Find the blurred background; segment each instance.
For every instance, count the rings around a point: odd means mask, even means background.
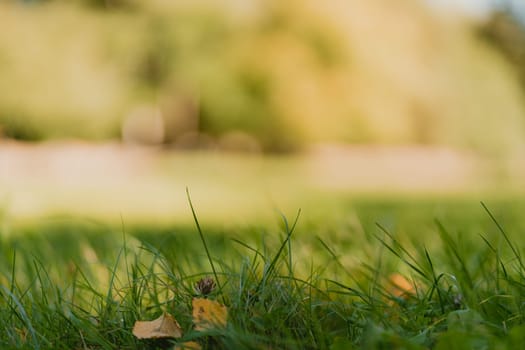
[[[319,212],[337,210],[338,201],[356,197],[437,196],[467,196],[479,200],[489,196],[522,196],[525,182],[525,6],[522,1],[440,0],[334,0],[330,2],[261,0],[68,0],[5,0],[0,2],[0,212],[5,220],[26,220],[53,214],[77,215],[125,222],[190,220],[185,190],[188,186],[199,213],[208,220],[220,222],[264,219],[278,211],[287,212],[306,207],[312,216]]]

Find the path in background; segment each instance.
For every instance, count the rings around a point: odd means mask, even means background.
[[[268,156],[212,152],[180,152],[128,146],[116,143],[95,144],[79,142],[60,142],[37,144],[6,142],[0,144],[0,202],[8,218],[18,219],[45,215],[49,213],[60,213],[119,220],[121,215],[128,221],[153,220],[161,222],[180,219],[190,219],[185,191],[187,186],[200,213],[211,220],[244,219],[274,215],[274,210],[292,210],[318,197],[345,194],[349,196],[397,194],[404,195],[438,195],[470,193],[491,189],[496,180],[486,164],[473,155],[446,149],[406,147],[387,148],[367,146],[357,147],[319,146],[304,154],[292,156]]]
[[[428,4],[439,9],[444,10],[459,11],[476,16],[485,16],[489,15],[491,11],[505,9],[513,11],[518,18],[525,20],[525,3],[521,0],[423,0]]]

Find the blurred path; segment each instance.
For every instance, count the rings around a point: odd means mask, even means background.
[[[303,206],[304,202],[320,194],[343,193],[350,195],[375,194],[448,194],[477,191],[487,184],[483,164],[473,156],[446,149],[403,147],[396,148],[320,146],[298,156],[268,156],[213,152],[179,152],[128,146],[117,143],[95,144],[71,141],[36,144],[9,142],[0,143],[0,202],[9,216],[15,218],[36,217],[50,213],[59,213],[117,219],[122,215],[129,220],[151,219],[162,221],[188,216],[185,186],[189,187],[200,212],[211,217],[223,217],[234,214],[242,217],[273,211],[272,207]]]

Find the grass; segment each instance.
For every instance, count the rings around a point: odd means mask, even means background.
[[[119,227],[83,220],[51,220],[9,231],[4,227],[0,240],[0,347],[36,349],[149,349],[174,347],[170,342],[146,341],[134,338],[131,331],[135,321],[155,319],[164,311],[174,315],[183,329],[184,337],[177,341],[197,340],[204,348],[251,349],[295,348],[344,349],[352,348],[375,349],[494,349],[519,348],[524,340],[525,271],[520,234],[525,225],[520,216],[525,203],[500,201],[483,205],[471,202],[385,201],[346,203],[346,215],[329,221],[309,219],[300,215],[279,219],[278,224],[226,228],[208,227],[198,219],[198,205],[194,212],[197,225],[162,227],[147,226]],[[228,306],[228,324],[226,328],[202,332],[195,331],[192,326],[191,307],[197,280],[210,275],[218,286],[208,297]]]

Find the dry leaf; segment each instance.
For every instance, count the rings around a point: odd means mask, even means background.
[[[174,317],[169,314],[165,313],[156,319],[151,321],[136,321],[132,331],[134,336],[140,339],[147,339],[170,338],[178,338],[182,336],[182,330],[180,326]]]
[[[227,320],[227,308],[223,305],[215,301],[207,299],[201,298],[193,298],[192,302],[193,310],[193,322],[195,326],[195,330],[200,331],[204,331],[215,328],[222,328],[226,326]]]
[[[389,280],[391,287],[389,290],[392,295],[399,298],[406,298],[415,295],[416,291],[413,283],[410,282],[407,278],[400,274],[396,273],[389,276]]]
[[[202,348],[200,344],[194,341],[188,341],[181,344],[177,345],[172,349],[174,350],[201,350]]]

